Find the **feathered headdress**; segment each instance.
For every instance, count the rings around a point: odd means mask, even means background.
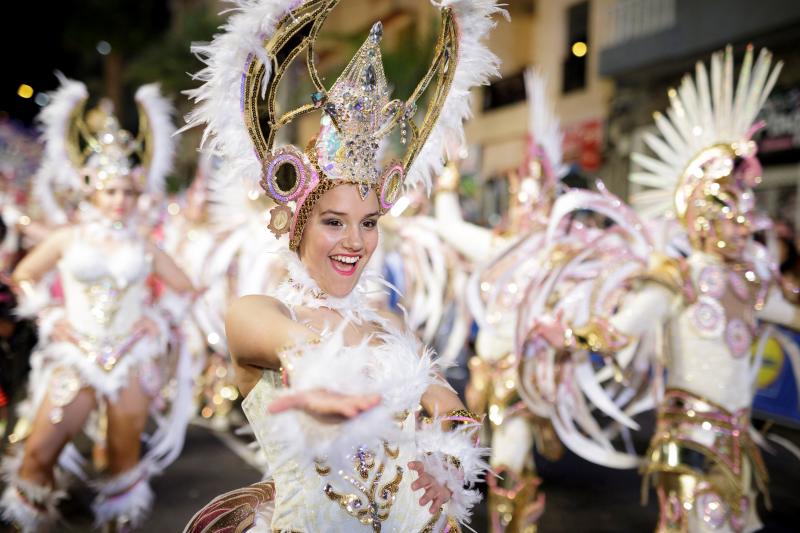
[[[670,106],[666,114],[656,113],[654,117],[659,134],[645,133],[644,140],[655,156],[634,153],[632,159],[641,169],[631,174],[630,181],[648,189],[632,196],[633,205],[646,216],[659,216],[674,211],[678,218],[683,221],[693,189],[699,184],[727,178],[741,161],[757,167],[755,143],[750,139],[759,126],[755,122],[757,114],[765,102],[776,81],[782,67],[782,61],[771,68],[772,55],[763,48],[753,66],[753,48],[748,46],[737,83],[734,87],[734,70],[732,49],[729,45],[724,52],[717,52],[712,56],[710,74],[703,63],[698,61],[694,78],[687,73],[678,89],[669,89]],[[757,171],[744,173],[751,178],[757,178]],[[756,183],[746,183],[750,188]]]
[[[38,118],[45,147],[45,153],[40,167],[34,179],[34,194],[40,203],[44,213],[53,223],[62,224],[67,221],[61,196],[102,188],[103,182],[116,176],[132,177],[140,190],[150,193],[163,193],[166,174],[171,170],[175,143],[172,105],[161,95],[157,84],[144,85],[136,92],[136,100],[139,110],[139,131],[136,137],[120,127],[109,102],[105,101],[85,115],[84,108],[89,95],[85,85],[57,73],[61,86],[50,94],[50,102],[41,112]]]
[[[200,88],[187,92],[198,106],[187,118],[188,127],[205,124],[204,143],[226,158],[227,173],[257,181],[278,205],[272,209],[270,228],[277,236],[290,233],[290,248],[297,249],[307,216],[322,193],[341,183],[356,184],[363,199],[373,189],[377,194],[382,212],[391,208],[405,185],[430,184],[430,175],[441,171],[448,138],[463,139],[462,122],[470,115],[469,90],[497,74],[499,60],[481,42],[493,26],[492,15],[502,12],[494,0],[444,0],[431,2],[441,11],[442,22],[432,62],[426,74],[408,100],[391,99],[389,86],[384,74],[379,45],[383,34],[380,22],[373,26],[368,38],[332,87],[324,86],[316,68],[315,43],[322,25],[340,0],[236,0],[237,7],[223,30],[210,44],[192,47],[207,65],[195,77],[204,82]],[[291,61],[304,50],[309,77],[315,89],[307,104],[279,115],[274,107],[277,90]],[[322,115],[319,133],[306,150],[290,145],[275,147],[277,131],[302,115],[318,111]],[[378,157],[382,141],[397,128],[406,147],[404,156],[380,169]],[[418,103],[424,93],[430,94],[424,113],[418,113]]]

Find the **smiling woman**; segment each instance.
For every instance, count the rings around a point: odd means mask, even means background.
[[[315,207],[307,224],[300,244],[299,253],[301,260],[323,291],[335,297],[344,297],[352,291],[378,244],[377,220],[380,213],[376,194],[372,193],[365,199],[361,199],[355,185],[342,185],[325,193]]]
[[[262,188],[275,202],[269,228],[276,236],[288,235],[289,278],[274,295],[247,296],[233,303],[226,316],[226,332],[240,390],[245,396],[243,408],[268,461],[274,492],[252,488],[259,497],[242,507],[241,491],[218,498],[195,516],[186,531],[210,533],[234,526],[239,531],[351,532],[356,531],[457,531],[481,496],[473,486],[487,467],[474,437],[479,423],[440,375],[430,353],[397,317],[373,308],[364,289],[365,270],[380,238],[376,220],[399,200],[404,184],[429,183],[431,173],[440,170],[447,139],[461,139],[463,119],[469,114],[469,89],[497,72],[497,59],[481,42],[493,25],[491,17],[501,11],[493,0],[446,0],[435,3],[441,14],[441,31],[429,70],[408,100],[391,99],[381,57],[382,25],[377,22],[352,60],[330,89],[323,86],[315,64],[314,44],[320,28],[339,0],[243,2],[213,43],[195,48],[208,65],[198,76],[207,83],[191,93],[198,103],[189,124],[207,124],[210,143],[227,157],[224,168],[234,176],[259,176]],[[308,104],[279,117],[272,104],[281,81],[294,57],[305,57],[310,79],[317,89]],[[274,147],[277,130],[300,115],[320,111],[320,130],[305,152],[293,145]],[[407,150],[400,160],[383,162],[380,147],[395,130]],[[430,96],[418,122],[417,104],[425,93]]]

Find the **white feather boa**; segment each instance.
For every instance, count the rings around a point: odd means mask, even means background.
[[[261,165],[253,150],[241,107],[241,87],[243,74],[249,60],[254,57],[265,65],[264,88],[272,76],[271,65],[263,46],[263,41],[273,35],[280,20],[293,9],[302,4],[303,0],[234,0],[233,12],[220,33],[210,43],[192,45],[192,51],[207,65],[193,77],[202,82],[201,87],[185,92],[197,105],[186,118],[188,128],[205,125],[202,146],[224,156],[231,176],[241,176],[255,184],[261,176]],[[494,26],[493,15],[506,13],[494,0],[432,0],[432,4],[439,9],[452,8],[458,26],[459,48],[454,79],[437,124],[407,174],[407,184],[414,186],[421,183],[430,189],[431,175],[441,172],[448,142],[463,144],[463,121],[470,116],[470,90],[476,86],[486,84],[490,77],[498,75],[499,59],[482,42]]]
[[[463,524],[469,522],[472,507],[481,501],[481,492],[473,486],[482,479],[489,466],[485,459],[489,454],[489,449],[476,445],[476,439],[480,426],[476,424],[463,425],[450,431],[442,429],[442,419],[435,418],[431,423],[423,425],[416,433],[416,442],[419,455],[418,460],[423,463],[425,472],[431,475],[442,485],[447,487],[453,493],[445,508],[445,514]],[[450,463],[449,456],[457,459],[460,464],[458,467]]]
[[[270,438],[285,443],[282,456],[278,461],[292,460],[310,468],[316,459],[325,459],[334,470],[352,467],[352,452],[361,445],[378,450],[383,441],[398,443],[404,438],[396,419],[397,413],[414,410],[425,390],[437,380],[436,367],[428,350],[419,357],[419,342],[412,336],[386,336],[380,346],[370,345],[368,339],[355,346],[344,346],[343,331],[347,324],[346,320],[318,344],[302,344],[284,353],[283,357],[290,384],[281,394],[290,394],[322,388],[344,394],[379,394],[383,400],[380,405],[344,422],[325,424],[299,410],[292,410],[273,415],[269,426]]]

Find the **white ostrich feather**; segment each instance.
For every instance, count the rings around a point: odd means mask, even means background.
[[[538,145],[543,151],[554,173],[555,180],[559,180],[567,174],[568,168],[563,162],[563,139],[564,135],[554,109],[547,98],[546,92],[547,78],[539,69],[529,68],[525,73],[525,83],[528,102],[528,130],[534,144]]]
[[[716,144],[730,144],[748,140],[758,113],[772,89],[782,68],[782,61],[772,66],[772,54],[763,48],[753,65],[753,47],[747,49],[735,88],[733,57],[732,47],[728,46],[725,50],[712,55],[710,73],[703,62],[697,62],[694,78],[688,73],[682,80],[680,87],[669,91],[670,105],[665,115],[656,112],[654,119],[658,134],[646,134],[643,139],[653,155],[634,153],[632,158],[637,168],[629,177],[630,182],[646,187],[644,191],[632,196],[633,205],[648,217],[667,214],[672,209],[674,192],[680,178],[690,161],[703,150]]]
[[[242,78],[250,57],[256,57],[265,65],[264,88],[271,77],[271,64],[262,45],[264,38],[273,34],[279,21],[292,9],[301,4],[303,0],[234,0],[230,16],[221,33],[216,35],[210,43],[196,43],[190,49],[207,65],[192,78],[203,82],[202,86],[185,92],[195,103],[195,108],[186,118],[187,125],[184,129],[205,125],[201,146],[225,157],[227,166],[230,173],[252,181],[255,185],[260,177],[260,163],[254,151],[245,125],[241,104],[241,88]]]
[[[174,158],[176,139],[174,135],[176,129],[172,119],[174,109],[171,102],[161,94],[159,84],[154,83],[142,86],[136,91],[135,99],[141,106],[148,119],[148,125],[152,134],[151,158],[147,169],[147,184],[146,189],[148,193],[163,193],[165,188],[165,178],[172,168]]]
[[[67,222],[67,215],[56,197],[55,192],[59,190],[77,190],[80,186],[79,170],[69,157],[67,138],[71,118],[77,107],[81,106],[88,97],[88,91],[83,83],[66,78],[61,72],[55,72],[60,84],[58,89],[49,93],[49,104],[42,109],[37,118],[38,125],[41,131],[41,139],[44,144],[44,155],[40,166],[33,179],[32,189],[34,197],[39,203],[48,222],[56,224],[63,224]]]

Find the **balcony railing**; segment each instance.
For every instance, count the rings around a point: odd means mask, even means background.
[[[646,36],[672,28],[676,25],[676,0],[617,0],[604,14],[605,18],[601,27],[600,44],[604,47],[615,46],[637,38]]]

